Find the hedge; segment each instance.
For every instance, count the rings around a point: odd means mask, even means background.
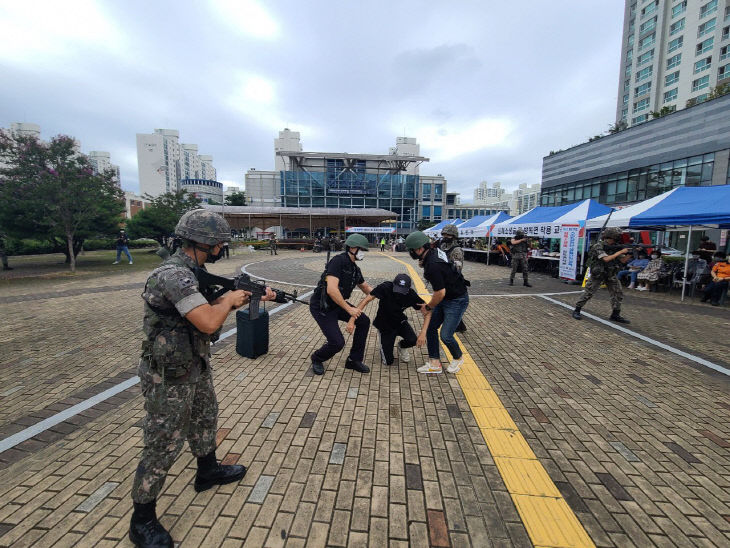
[[[26,255],[47,254],[60,252],[55,246],[48,241],[37,240],[33,239],[18,239],[6,238],[6,251],[10,256]],[[110,238],[108,239],[89,239],[84,241],[83,249],[87,251],[100,250],[106,249],[111,250],[116,249],[116,238]],[[157,241],[150,239],[129,240],[129,248],[141,248],[153,246],[158,246]]]

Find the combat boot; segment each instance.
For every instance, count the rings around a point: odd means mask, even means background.
[[[238,481],[243,478],[247,471],[246,467],[241,465],[222,465],[218,463],[214,451],[204,457],[197,458],[198,467],[194,487],[196,492],[204,491],[216,485],[223,485]]]
[[[353,360],[348,357],[345,363],[345,369],[351,369],[358,372],[363,373],[369,373],[370,371],[369,367],[362,362]]]
[[[528,287],[532,287],[532,285],[526,280],[525,281],[524,279],[523,286]]]
[[[509,280],[509,285],[512,286],[514,285],[514,280],[512,279]]]
[[[582,320],[581,309],[580,307],[576,307],[572,313],[572,317],[577,320]]]
[[[137,547],[142,548],[172,548],[174,544],[170,535],[159,522],[156,516],[156,500],[149,503],[134,503],[134,511],[131,518],[129,536],[130,541]]]
[[[619,310],[613,310],[613,311],[609,319],[616,322],[626,324],[630,324],[629,320],[621,316]]]

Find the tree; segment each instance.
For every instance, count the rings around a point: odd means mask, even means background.
[[[609,124],[609,128],[608,130],[609,134],[615,134],[626,129],[627,129],[628,125],[627,122],[623,120],[620,120],[613,124]]]
[[[188,193],[185,189],[174,192],[169,192],[156,197],[144,196],[152,202],[127,222],[127,230],[131,238],[149,237],[157,240],[162,246],[167,238],[174,232],[177,223],[182,215],[186,212],[200,207],[201,200],[194,195]]]
[[[672,105],[673,106],[664,106],[658,111],[653,111],[650,113],[653,119],[660,118],[672,113],[676,111],[676,106]]]
[[[246,206],[246,196],[245,191],[238,191],[233,193],[225,198],[225,204],[231,206]]]
[[[58,135],[46,143],[32,136],[13,136],[0,131],[0,223],[10,235],[19,238],[31,237],[50,240],[60,246],[60,250],[64,252],[71,271],[75,272],[77,255],[85,239],[92,235],[113,233],[119,225],[120,216],[124,210],[123,193],[111,170],[96,175],[86,155],[78,153],[75,140],[68,136]]]
[[[436,225],[438,223],[434,222],[433,222],[426,218],[423,218],[417,222],[417,228],[419,231],[423,231]]]

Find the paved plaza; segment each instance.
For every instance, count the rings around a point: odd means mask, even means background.
[[[411,364],[380,365],[377,331],[370,331],[365,361],[373,370],[367,376],[344,369],[346,351],[333,358],[322,377],[312,375],[309,356],[324,340],[305,305],[271,306],[270,353],[251,361],[236,354],[233,313],[224,327],[227,337],[215,346],[212,362],[220,407],[217,456],[226,463],[242,463],[250,468],[243,481],[197,493],[192,488],[196,462],[187,449],[174,465],[158,504],[158,516],[180,546],[505,546],[729,546],[730,535],[730,310],[689,300],[680,304],[677,294],[627,292],[622,312],[633,322],[623,331],[600,322],[611,313],[604,289],[585,307],[583,321],[572,320],[569,309],[581,289],[540,274],[531,275],[532,288],[509,286],[507,268],[467,262],[465,269],[472,297],[465,319],[469,331],[458,336],[468,356],[459,374],[419,375],[414,370],[427,359],[425,348],[418,349]],[[134,378],[141,344],[142,291],[148,271],[123,269],[94,278],[50,277],[0,284],[0,444],[30,433],[33,437],[0,451],[0,546],[130,546],[127,534],[132,508],[130,489],[142,446],[143,402]],[[276,258],[260,251],[235,255],[210,267],[215,274],[234,275],[240,269],[306,295],[320,278],[326,255],[283,250]],[[422,273],[406,253],[369,253],[361,266],[370,285],[393,278],[397,272]],[[411,322],[420,327],[420,314],[410,311]],[[365,310],[373,319],[377,301]]]

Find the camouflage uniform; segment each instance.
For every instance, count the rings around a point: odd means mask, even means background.
[[[139,504],[157,500],[168,472],[187,440],[195,457],[203,457],[215,451],[218,407],[210,367],[210,343],[218,336],[203,334],[183,317],[193,309],[208,302],[200,292],[193,270],[195,262],[180,249],[152,273],[148,279],[142,296],[145,302],[143,329],[147,338],[143,343],[143,352],[139,367],[139,373],[147,414],[144,427],[144,448],[132,489],[132,499]]]
[[[449,260],[456,268],[460,272],[462,271],[464,263],[464,253],[462,248],[456,239],[451,242],[442,241],[439,248],[446,253]]]
[[[510,276],[510,280],[513,282],[519,265],[522,265],[522,271],[523,281],[527,283],[528,277],[528,258],[527,260],[528,244],[527,240],[516,244],[512,244],[510,248],[512,264],[512,268]],[[515,239],[519,239],[516,236]]]
[[[623,295],[620,283],[617,276],[620,266],[618,260],[614,260],[607,262],[602,259],[608,255],[604,248],[604,241],[601,239],[591,246],[587,258],[587,264],[590,268],[590,277],[586,284],[583,294],[576,304],[577,309],[582,308],[593,296],[596,291],[600,288],[601,284],[606,284],[610,295],[611,304],[614,311],[620,311]]]

